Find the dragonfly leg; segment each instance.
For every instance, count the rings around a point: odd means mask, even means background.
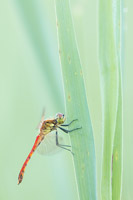
[[[73,120],[68,124],[63,124],[60,126],[68,126],[73,123],[73,122],[78,120],[79,119],[75,119]]]
[[[67,130],[61,127],[57,127],[59,128],[66,133],[67,133],[83,128],[81,127],[70,130]]]
[[[56,130],[56,145],[61,148],[70,152],[74,155],[74,153],[69,149],[65,147],[72,147],[69,145],[65,145],[59,144],[58,139],[58,132]]]

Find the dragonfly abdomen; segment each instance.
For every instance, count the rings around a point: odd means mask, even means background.
[[[32,155],[38,146],[44,138],[44,136],[40,134],[36,137],[36,138],[35,142],[31,150],[24,163],[20,171],[18,178],[18,184],[20,184],[22,182],[25,170],[26,167]]]

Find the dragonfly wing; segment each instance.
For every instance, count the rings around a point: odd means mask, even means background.
[[[43,109],[42,116],[41,115],[41,120],[36,129],[40,129],[44,120],[45,113],[45,109]]]
[[[44,137],[44,139],[38,147],[37,150],[38,153],[42,155],[52,155],[57,153],[61,151],[62,149],[56,145],[56,137],[55,133],[52,132],[50,133]],[[60,144],[63,144],[63,137],[59,136],[58,139]]]

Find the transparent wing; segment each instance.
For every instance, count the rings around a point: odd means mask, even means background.
[[[44,120],[45,113],[45,109],[43,109],[42,116],[41,115],[41,120],[36,129],[40,129]]]
[[[44,139],[41,143],[37,148],[37,152],[42,155],[52,155],[57,153],[61,151],[62,149],[56,145],[56,134],[53,132],[52,132],[48,134],[44,137]],[[63,137],[59,135],[58,138],[59,143],[62,144],[63,144]]]

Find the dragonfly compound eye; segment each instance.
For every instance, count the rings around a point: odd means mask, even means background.
[[[64,123],[65,119],[65,118],[64,114],[60,113],[57,113],[56,116],[57,122],[60,124]]]
[[[64,118],[64,114],[60,113],[57,113],[56,115],[56,119],[57,118],[59,119]]]

